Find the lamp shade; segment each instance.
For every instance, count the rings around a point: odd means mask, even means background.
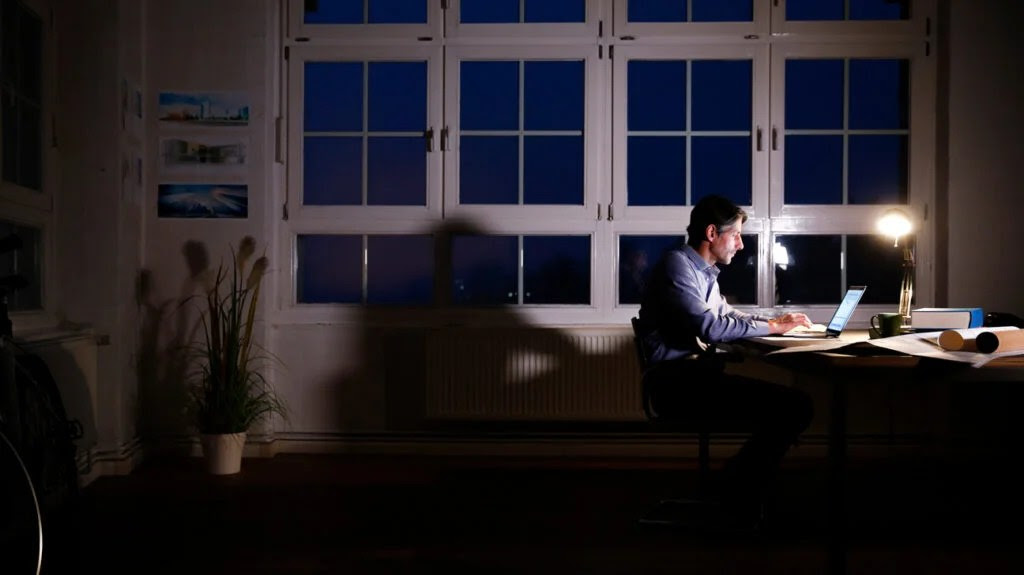
[[[877,222],[877,228],[880,233],[897,240],[901,237],[910,233],[913,228],[912,222],[907,214],[901,210],[897,209],[890,209],[883,214]]]

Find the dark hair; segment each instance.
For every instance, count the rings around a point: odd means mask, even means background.
[[[705,231],[708,225],[714,225],[719,232],[734,225],[738,221],[745,223],[748,217],[745,211],[726,198],[718,195],[709,195],[701,199],[694,207],[691,213],[689,226],[687,228],[687,243],[696,249],[705,238]]]

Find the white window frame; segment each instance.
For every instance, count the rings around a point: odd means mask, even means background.
[[[604,76],[603,67],[599,65],[597,46],[516,46],[511,47],[452,47],[447,50],[446,71],[446,85],[451,91],[445,101],[445,113],[448,141],[445,156],[445,215],[490,220],[503,218],[536,220],[597,219],[601,177],[600,170],[603,132],[600,119],[604,106],[601,88]],[[583,156],[584,165],[583,182],[583,203],[579,205],[518,204],[514,205],[479,205],[459,203],[460,168],[459,84],[460,62],[471,60],[550,61],[564,60],[583,61],[585,70],[584,87]],[[520,104],[524,87],[520,85]],[[519,157],[521,165],[525,158]]]
[[[288,36],[294,39],[308,39],[325,40],[335,43],[358,44],[390,44],[397,40],[420,39],[428,41],[440,38],[442,34],[442,15],[434,5],[442,0],[427,0],[427,22],[422,24],[308,24],[304,22],[304,0],[285,0]]]
[[[777,138],[777,145],[771,146],[770,218],[772,243],[776,233],[851,234],[877,234],[875,223],[886,210],[893,208],[904,209],[915,223],[916,257],[915,306],[933,305],[934,297],[934,223],[929,214],[935,202],[935,92],[927,88],[935,85],[936,57],[926,55],[924,43],[822,44],[794,42],[776,44],[772,56],[772,129],[769,141]],[[822,58],[889,58],[906,59],[910,61],[908,169],[908,204],[840,205],[784,205],[785,157],[785,61],[791,57]],[[876,306],[859,306],[858,315],[870,312],[877,313]],[[763,272],[772,276],[770,268]]]
[[[628,40],[677,42],[681,41],[694,42],[734,42],[745,37],[766,35],[769,31],[771,12],[768,0],[753,0],[752,21],[745,22],[628,22],[628,0],[613,0],[614,23],[613,34],[619,40]],[[686,0],[688,5],[687,15],[692,15],[692,5]]]
[[[379,47],[325,46],[300,45],[292,47],[289,55],[288,78],[290,94],[303,94],[305,62],[349,61],[354,62],[393,61],[427,61],[427,127],[434,130],[432,150],[427,153],[427,169],[425,206],[323,205],[303,205],[304,98],[294,97],[289,99],[288,194],[286,200],[290,216],[299,220],[312,219],[324,219],[341,223],[404,220],[432,220],[441,216],[441,188],[442,158],[439,142],[442,123],[440,102],[442,74],[441,48],[436,46]],[[364,154],[362,187],[366,187],[366,159]],[[363,90],[366,97],[368,87],[364,82]],[[367,120],[364,113],[364,129]]]
[[[56,107],[56,47],[55,30],[50,0],[19,0],[23,5],[36,13],[41,21],[42,38],[41,53],[42,67],[40,79],[41,83],[41,173],[40,190],[34,190],[0,179],[0,213],[4,214],[2,219],[21,226],[39,228],[40,243],[38,251],[42,264],[40,270],[40,310],[9,312],[15,333],[52,326],[57,322],[53,314],[56,303],[55,295],[54,230],[56,223],[55,209],[58,166],[56,150],[50,137],[54,132],[54,118]],[[4,118],[0,115],[0,130]]]
[[[580,23],[463,23],[459,21],[462,0],[449,0],[445,12],[445,35],[450,44],[473,43],[495,44],[496,39],[505,38],[520,41],[524,38],[544,39],[544,43],[575,43],[583,39],[592,41],[601,33],[607,7],[606,0],[585,0],[585,21]],[[521,15],[526,5],[521,2],[520,7]],[[534,1],[549,1],[547,0],[530,0]]]
[[[613,148],[618,151],[612,159],[614,176],[612,196],[612,207],[615,218],[658,221],[668,218],[678,222],[687,222],[691,206],[628,206],[628,159],[627,108],[628,82],[627,69],[629,60],[727,60],[750,59],[752,63],[753,82],[752,87],[751,165],[752,205],[744,207],[751,219],[767,214],[768,159],[767,154],[768,99],[769,63],[767,46],[759,43],[725,45],[647,46],[639,45],[617,46],[613,57],[613,112],[612,116]],[[692,162],[687,161],[687,187],[689,185]],[[758,149],[757,130],[762,130],[761,149]],[[687,135],[693,133],[688,111]],[[692,146],[687,145],[687,155],[692,155]],[[687,75],[687,83],[692,82],[692,75]]]
[[[636,55],[686,60],[752,58],[753,66],[752,200],[743,233],[758,235],[758,306],[773,307],[774,267],[772,246],[777,233],[873,235],[876,216],[891,206],[782,206],[781,199],[784,150],[771,151],[771,126],[783,126],[784,92],[780,66],[787,54],[895,57],[912,57],[909,194],[907,209],[916,220],[917,274],[915,305],[930,305],[934,298],[935,232],[927,208],[934,203],[936,60],[931,31],[935,0],[915,0],[913,19],[906,22],[783,22],[785,0],[755,0],[752,23],[625,23],[625,0],[588,0],[585,24],[457,24],[458,0],[438,0],[428,19],[445,24],[429,34],[399,25],[299,26],[302,0],[285,0],[291,13],[285,45],[292,50],[287,67],[293,71],[305,60],[329,59],[364,60],[375,54],[387,59],[429,51],[429,116],[438,151],[444,146],[442,128],[447,127],[448,138],[444,153],[430,156],[429,163],[438,162],[437,176],[430,175],[429,209],[382,206],[301,206],[302,82],[288,74],[288,171],[285,198],[292,216],[283,222],[279,260],[293,262],[287,289],[279,290],[282,320],[306,323],[365,320],[367,309],[357,304],[295,304],[296,237],[308,233],[371,234],[430,234],[466,219],[481,227],[481,233],[500,235],[591,235],[591,305],[574,306],[522,304],[495,310],[446,307],[442,310],[372,309],[374,323],[419,321],[475,324],[508,322],[510,307],[517,319],[544,325],[621,325],[637,312],[637,304],[618,305],[618,244],[620,235],[684,235],[692,207],[628,208],[625,202],[625,60]],[[458,62],[462,59],[558,60],[584,59],[586,71],[584,205],[578,206],[509,205],[458,205]],[[792,306],[810,312],[814,321],[826,321],[834,305]],[[864,326],[869,315],[893,306],[861,305],[854,320]],[[758,151],[756,129],[761,127],[761,146]],[[449,289],[439,276],[436,289]],[[768,312],[782,312],[791,308],[783,305]]]
[[[911,0],[911,14],[909,20],[893,21],[874,21],[854,20],[832,21],[787,21],[785,17],[786,11],[786,0],[774,0],[771,7],[771,30],[773,35],[780,37],[797,37],[808,36],[843,41],[862,39],[876,39],[880,37],[903,38],[920,38],[934,33],[932,22],[935,12],[935,0]],[[846,0],[847,7],[851,0]]]

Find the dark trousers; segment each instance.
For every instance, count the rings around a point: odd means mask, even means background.
[[[720,487],[723,497],[756,501],[761,501],[773,483],[778,466],[787,451],[809,425],[813,417],[813,406],[810,396],[803,391],[782,385],[724,373],[722,364],[711,360],[696,359],[667,362],[656,367],[658,376],[650,378],[649,402],[658,419],[710,422],[713,428],[747,430],[752,434],[736,454],[726,462]]]

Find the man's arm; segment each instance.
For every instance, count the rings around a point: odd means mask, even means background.
[[[684,322],[692,333],[708,343],[726,342],[746,337],[765,335],[772,333],[769,322],[758,321],[748,314],[743,314],[727,305],[724,310],[718,305],[712,306],[705,299],[705,282],[697,277],[697,271],[681,253],[666,260],[666,273],[670,281],[668,286],[667,301],[674,321]],[[719,295],[715,287],[713,299]]]

